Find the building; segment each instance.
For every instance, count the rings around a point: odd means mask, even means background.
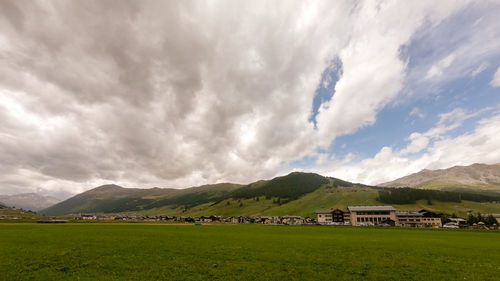
[[[345,220],[345,216],[346,212],[348,214],[347,210],[333,209],[329,209],[327,210],[317,210],[316,213],[318,217],[318,223],[325,224],[344,224]]]
[[[350,206],[347,208],[350,214],[350,221],[351,225],[355,226],[368,225],[372,225],[387,224],[394,225],[397,220],[396,215],[396,209],[391,206]]]
[[[318,210],[315,212],[317,215],[317,219],[318,223],[323,224],[330,224],[332,221],[332,210],[330,209],[326,210]]]
[[[303,224],[303,221],[302,217],[298,216],[283,216],[282,218],[282,222],[283,224],[292,225],[299,225]]]
[[[400,226],[407,227],[441,227],[442,225],[440,216],[432,212],[423,209],[416,211],[406,211],[396,212],[397,221],[396,224]]]

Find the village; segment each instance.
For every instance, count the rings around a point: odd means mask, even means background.
[[[289,215],[283,216],[235,216],[225,217],[216,215],[195,217],[189,216],[146,216],[134,214],[80,214],[74,217],[75,220],[104,221],[151,221],[171,222],[212,223],[251,224],[284,225],[325,225],[364,226],[388,226],[430,228],[457,228],[468,227],[468,223],[466,219],[457,217],[448,217],[444,222],[441,215],[424,209],[411,211],[398,211],[392,206],[350,206],[343,210],[336,208],[337,209],[315,210],[316,218]],[[499,225],[500,223],[500,214],[487,214],[485,217],[490,215],[494,217]],[[484,223],[478,222],[479,226]]]

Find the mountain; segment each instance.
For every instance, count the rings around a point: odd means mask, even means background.
[[[0,201],[3,205],[13,207],[20,209],[35,211],[40,211],[38,210],[44,209],[53,205],[61,201],[53,197],[48,196],[44,196],[34,193],[21,193],[23,194],[9,195],[0,195]]]
[[[157,207],[159,206],[177,204],[187,205],[202,202],[225,195],[242,185],[226,183],[207,185],[184,189],[154,188],[148,189],[130,188],[126,188],[116,185],[104,185],[82,193],[41,211],[43,213],[47,215],[61,215],[73,213],[98,212],[109,213],[115,212],[138,211]]]
[[[328,178],[312,173],[292,173],[286,176],[278,177],[268,181],[263,180],[247,185],[224,183],[194,187],[183,189],[171,189],[153,188],[149,189],[125,188],[115,185],[103,185],[75,196],[41,211],[47,215],[61,215],[73,213],[94,212],[114,213],[121,212],[135,212],[143,210],[158,208],[166,206],[187,208],[211,202],[217,202],[229,198],[245,198],[261,196],[276,197],[292,200],[312,191],[329,182]]]
[[[447,169],[431,170],[425,169],[419,172],[388,182],[378,185],[386,187],[412,187],[426,189],[434,189],[454,191],[471,191],[485,193],[500,192],[500,164],[486,165],[488,164],[473,164],[469,166],[455,166]]]
[[[486,213],[500,212],[500,204],[492,203],[500,200],[500,196],[478,195],[467,193],[436,191],[431,192],[417,189],[395,189],[362,185],[312,173],[295,173],[267,180],[262,180],[246,185],[226,183],[179,189],[153,188],[149,189],[125,188],[115,185],[107,185],[98,187],[75,196],[42,211],[45,215],[62,215],[82,213],[137,213],[145,215],[171,215],[190,216],[213,215],[233,216],[244,215],[289,215],[314,216],[314,210],[329,208],[345,208],[351,205],[369,205],[392,204],[399,209],[405,210],[425,208],[437,212],[464,214],[469,210]]]

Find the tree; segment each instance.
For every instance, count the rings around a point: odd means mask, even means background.
[[[482,213],[478,213],[477,218],[477,222],[484,222],[484,217],[480,214]]]
[[[491,226],[498,223],[497,222],[497,221],[495,217],[493,217],[493,214],[492,216],[491,214],[487,216],[485,220],[485,224]]]
[[[473,224],[478,222],[477,218],[471,213],[472,214],[469,214],[467,218],[467,222],[469,225],[473,225]]]

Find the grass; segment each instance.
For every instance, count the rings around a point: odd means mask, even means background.
[[[222,225],[114,224],[73,224],[55,225],[33,224],[5,224],[0,224],[0,279],[7,280],[334,280],[499,280],[500,260],[500,232],[423,229],[298,226]]]
[[[469,185],[461,183],[448,181],[438,180],[428,181],[423,183],[416,186],[418,188],[426,189],[445,190],[454,191],[458,190],[465,191],[480,191],[485,192],[489,191],[494,192],[500,192],[500,186],[498,183],[486,184],[479,184]]]

